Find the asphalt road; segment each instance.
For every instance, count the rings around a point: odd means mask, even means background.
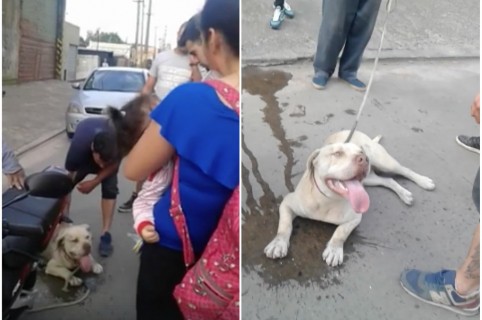
[[[101,226],[100,199],[100,190],[94,190],[91,195],[83,195],[74,191],[70,217],[78,224],[86,223],[90,225],[94,238],[94,247],[93,254],[104,267],[104,273],[98,276],[86,276],[86,283],[92,292],[85,301],[78,305],[24,315],[24,320],[36,320],[47,319],[51,320],[120,319],[135,319],[135,300],[138,257],[131,249],[135,242],[128,237],[128,233],[133,233],[132,224],[132,218],[130,214],[115,214],[112,230],[114,250],[112,257],[98,259],[97,248]],[[62,135],[24,154],[20,160],[26,171],[31,173],[41,170],[49,165],[62,165],[69,143],[66,136]],[[84,291],[70,290],[69,294],[61,291],[63,280],[44,275],[40,277],[37,287],[39,295],[35,308],[71,301],[83,295]],[[133,185],[120,176],[120,192],[119,201],[124,201],[130,194]],[[5,178],[3,185],[5,189]]]
[[[479,60],[437,61],[381,62],[375,77],[374,83],[358,128],[372,137],[381,134],[383,138],[381,142],[398,161],[435,181],[436,189],[432,192],[424,191],[409,180],[397,179],[414,194],[414,205],[408,208],[391,191],[381,188],[368,188],[372,206],[345,245],[345,259],[342,267],[330,268],[322,261],[321,254],[335,227],[325,223],[296,219],[288,257],[274,261],[264,257],[263,250],[276,233],[278,221],[278,206],[284,195],[293,190],[300,178],[309,154],[332,132],[351,128],[363,94],[355,91],[337,79],[332,79],[324,91],[315,90],[310,83],[312,75],[311,63],[265,68],[248,67],[243,70],[243,158],[242,296],[243,319],[367,319],[459,319],[455,314],[419,302],[404,292],[398,281],[402,269],[415,267],[434,271],[443,268],[456,268],[466,255],[474,228],[479,219],[471,198],[472,183],[479,164],[479,156],[463,149],[454,142],[457,134],[479,135],[479,128],[469,115],[470,105],[479,87]],[[364,63],[358,75],[367,81],[372,65]]]

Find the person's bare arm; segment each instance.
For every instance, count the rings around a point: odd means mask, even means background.
[[[480,124],[480,94],[478,94],[475,98],[471,106],[471,115],[475,120],[477,124]]]
[[[151,173],[165,165],[171,159],[175,152],[173,146],[165,139],[160,135],[160,126],[155,121],[151,121],[148,127],[126,158],[124,163],[123,172],[126,178],[133,181],[139,181],[144,179]]]
[[[144,86],[141,91],[141,94],[145,94],[148,95],[153,93],[153,90],[156,82],[156,78],[150,75],[149,75],[147,80]]]
[[[104,179],[112,174],[116,171],[119,166],[119,163],[116,162],[107,166],[100,171],[94,179],[97,183],[97,184],[101,183]]]

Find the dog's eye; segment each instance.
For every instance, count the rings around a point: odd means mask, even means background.
[[[80,240],[76,238],[71,241],[74,243],[78,243],[79,241]]]
[[[343,153],[341,151],[337,151],[332,154],[336,157],[341,157]]]

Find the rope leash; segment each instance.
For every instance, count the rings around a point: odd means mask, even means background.
[[[354,124],[345,142],[346,143],[350,142],[351,139],[357,126],[368,97],[370,91],[374,76],[378,63],[379,58],[381,51],[386,30],[386,27],[392,8],[391,9],[392,0],[388,0],[386,7],[387,13],[384,23],[380,41],[377,53],[373,67],[368,84],[367,89],[365,93],[361,104]]]

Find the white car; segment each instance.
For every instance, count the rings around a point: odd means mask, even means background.
[[[92,117],[105,117],[105,111],[107,107],[111,106],[119,109],[139,94],[148,78],[148,72],[146,69],[125,67],[101,67],[93,70],[83,83],[72,85],[74,89],[78,90],[71,99],[66,112],[66,132],[68,137],[72,138],[78,123],[87,118]]]

